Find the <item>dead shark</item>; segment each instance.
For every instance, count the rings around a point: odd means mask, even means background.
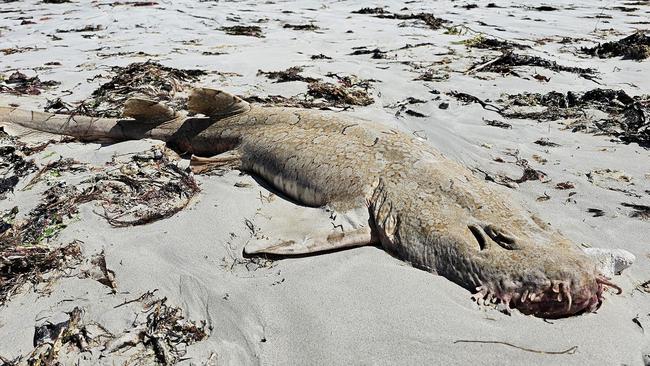
[[[125,119],[97,118],[40,113],[12,108],[0,108],[0,125],[72,136],[85,141],[115,141],[150,138],[164,141],[175,150],[193,154],[192,163],[196,168],[208,165],[229,166],[257,175],[297,205],[282,217],[269,217],[260,222],[258,234],[243,248],[246,254],[268,253],[282,255],[305,254],[365,245],[378,245],[416,267],[445,277],[474,293],[473,299],[478,302],[498,302],[527,314],[552,318],[594,311],[602,304],[605,286],[621,289],[600,273],[593,261],[564,236],[477,177],[472,172],[414,136],[371,122],[335,114],[301,109],[254,106],[233,95],[214,89],[200,88],[194,90],[188,101],[190,115],[173,111],[162,104],[141,99],[130,99],[124,106]],[[308,217],[318,217],[323,226],[304,227]],[[278,231],[277,220],[293,222]]]

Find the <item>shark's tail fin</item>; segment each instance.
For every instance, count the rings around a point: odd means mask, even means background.
[[[70,136],[87,141],[110,140],[115,140],[117,131],[114,130],[118,123],[118,119],[104,118],[96,118],[85,116],[65,115],[31,111],[9,107],[0,107],[0,125],[6,132],[24,139],[41,139],[50,137],[53,135],[65,135]]]

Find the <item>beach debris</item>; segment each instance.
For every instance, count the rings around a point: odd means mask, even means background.
[[[27,156],[29,152],[27,145],[19,141],[15,138],[9,135],[0,127],[0,200],[5,199],[7,193],[13,193],[15,188],[22,178],[37,170],[36,166],[32,160],[27,160]]]
[[[97,322],[87,319],[84,309],[77,307],[66,313],[67,319],[62,321],[55,321],[61,316],[54,316],[35,326],[33,342],[34,349],[26,355],[7,363],[7,359],[0,357],[1,364],[18,366],[76,364],[81,360],[93,363],[102,363],[98,360],[129,347],[124,351],[125,355],[138,360],[137,364],[153,364],[167,366],[177,364],[187,353],[187,347],[208,337],[210,329],[205,320],[198,322],[185,319],[182,309],[167,304],[167,298],[152,299],[144,298],[133,301],[140,303],[142,312],[147,313],[146,319],[140,320],[139,316],[132,322],[131,327],[114,334]]]
[[[454,91],[449,91],[451,92],[444,93],[458,100],[463,103],[468,104],[477,103],[481,105],[484,109],[500,113],[503,109],[493,104],[491,104],[486,101],[484,101],[479,98],[467,93]]]
[[[633,211],[630,215],[630,217],[637,218],[643,220],[650,220],[650,206],[646,205],[626,203],[624,202],[620,204],[625,207],[631,208],[634,210]]]
[[[0,93],[8,93],[16,95],[39,95],[44,90],[59,85],[60,82],[51,80],[43,81],[37,76],[29,77],[19,71],[16,71],[9,75],[0,75]]]
[[[150,297],[140,297],[145,311],[148,312],[145,322],[135,320],[131,329],[125,330],[122,334],[115,336],[108,342],[104,344],[102,355],[107,356],[126,347],[137,347],[143,357],[150,358],[150,362],[160,365],[175,365],[186,353],[186,347],[200,341],[208,337],[209,328],[205,321],[196,322],[184,319],[182,309],[167,304],[167,298],[162,298],[151,301]]]
[[[395,116],[398,117],[403,113],[416,117],[425,117],[427,116],[419,112],[413,110],[408,107],[410,105],[427,103],[425,102],[427,101],[412,97],[408,97],[404,99],[395,103],[384,106],[386,108],[392,109],[396,109]]]
[[[512,178],[502,174],[493,174],[480,168],[474,168],[478,171],[485,175],[485,180],[489,181],[515,189],[523,182],[539,180],[543,183],[547,183],[549,180],[547,176],[543,171],[532,168],[529,164],[528,160],[520,158],[518,151],[510,151],[505,153],[515,159],[514,164],[523,169],[522,176],[519,178]]]
[[[206,75],[205,71],[194,69],[179,69],[168,67],[152,61],[132,63],[124,67],[115,66],[110,69],[115,75],[108,81],[95,90],[90,98],[85,100],[78,108],[68,111],[59,109],[56,113],[83,114],[95,117],[109,117],[118,118],[122,116],[122,106],[127,99],[137,97],[161,101],[173,109],[178,110],[186,109],[186,96],[184,92],[190,89],[193,83],[197,81],[200,76]]]
[[[265,37],[262,32],[262,29],[258,26],[249,26],[236,25],[232,26],[225,26],[220,29],[229,35],[234,35],[247,36],[261,38]]]
[[[105,28],[101,25],[86,25],[86,26],[78,28],[66,29],[57,29],[56,32],[59,33],[83,32],[95,32],[103,30]]]
[[[356,11],[351,12],[355,14],[361,14],[372,15],[377,18],[403,20],[414,20],[422,22],[429,28],[435,30],[436,30],[441,28],[451,21],[436,17],[431,13],[422,12],[414,14],[413,13],[407,14],[393,13],[382,8],[377,7],[375,8],[370,8],[366,7]]]
[[[371,88],[371,83],[375,80],[361,79],[353,75],[340,76],[329,72],[328,77],[335,77],[339,83],[321,82],[313,82],[308,85],[308,94],[313,97],[317,98],[321,98],[332,103],[337,106],[344,105],[352,105],[365,106],[374,103],[374,99],[370,96],[369,91]]]
[[[320,29],[320,27],[312,23],[308,23],[310,24],[284,24],[283,28],[288,29],[298,30],[305,31],[314,31]]]
[[[501,40],[494,38],[489,38],[482,34],[478,34],[471,38],[465,40],[461,42],[461,43],[470,48],[474,48],[496,50],[504,50],[519,49],[521,50],[526,49],[531,47],[529,46],[505,40]]]
[[[110,288],[112,293],[115,294],[117,287],[115,279],[115,272],[107,268],[106,260],[105,255],[105,251],[103,250],[92,258],[91,262],[96,270],[93,270],[86,272],[86,275],[94,279],[100,283]]]
[[[34,349],[26,356],[21,358],[17,365],[60,365],[59,358],[72,352],[81,353],[88,351],[99,343],[102,337],[110,337],[111,335],[105,328],[94,323],[85,323],[83,320],[84,311],[76,306],[73,310],[67,313],[68,319],[62,322],[54,323],[47,321],[42,324],[35,327],[34,342]]]
[[[605,211],[601,210],[603,209],[593,208],[589,208],[588,207],[587,212],[592,214],[592,217],[601,217],[605,215]]]
[[[447,73],[441,71],[441,70],[433,68],[429,68],[424,71],[424,72],[414,79],[415,80],[428,81],[444,81],[449,79],[450,75]]]
[[[319,79],[308,77],[303,76],[299,74],[305,69],[301,66],[294,66],[282,71],[266,71],[258,70],[257,75],[264,75],[269,79],[276,80],[277,83],[287,82],[294,81],[301,81],[309,83],[318,81]]]
[[[571,182],[567,181],[565,182],[560,182],[556,184],[555,188],[559,190],[567,190],[575,188],[575,185]]]
[[[317,60],[322,59],[330,60],[333,58],[331,57],[330,57],[321,53],[322,54],[312,55],[309,57],[313,60]]]
[[[557,62],[545,59],[540,57],[520,54],[515,53],[509,50],[505,50],[500,56],[494,57],[484,56],[480,62],[473,65],[466,73],[487,72],[493,72],[503,74],[511,74],[515,76],[520,76],[513,68],[523,66],[542,67],[557,72],[561,71],[579,74],[580,76],[589,78],[597,73],[594,69],[588,68],[572,67],[558,64]]]
[[[372,59],[385,59],[386,57],[387,51],[383,51],[378,48],[370,49],[365,48],[367,47],[361,47],[363,48],[356,49],[351,53],[348,55],[363,55],[370,54]]]
[[[5,305],[9,299],[28,283],[35,287],[42,283],[51,283],[61,276],[61,271],[66,268],[78,264],[81,260],[81,250],[79,241],[74,241],[65,245],[53,248],[43,245],[15,245],[9,241],[5,241],[0,233],[0,306]],[[9,215],[14,217],[18,212],[16,207]],[[7,213],[3,213],[3,222],[7,225]]]
[[[547,138],[541,138],[533,142],[534,143],[541,146],[552,147],[557,147],[562,145],[555,143],[551,141]]]
[[[606,277],[611,278],[615,275],[620,275],[622,271],[630,267],[635,262],[636,258],[633,254],[626,250],[622,249],[590,248],[583,248],[583,250],[596,264],[597,269]]]
[[[504,116],[510,118],[522,118],[543,121],[565,119],[576,119],[569,126],[574,132],[581,131],[614,136],[626,144],[635,142],[642,146],[650,147],[650,96],[645,95],[631,97],[624,90],[604,89],[596,88],[583,93],[573,92],[561,93],[553,91],[545,94],[535,93],[526,93],[511,95],[506,95],[499,101],[506,105],[500,113]],[[610,118],[595,119],[586,117],[585,109],[594,109],[608,114]],[[544,110],[525,111],[517,107],[538,107],[545,107]]]
[[[581,52],[592,56],[596,56],[603,58],[621,57],[624,59],[631,59],[640,61],[650,57],[650,37],[647,33],[647,31],[639,30],[631,35],[616,41],[606,42],[590,48],[585,47],[581,48]]]
[[[469,343],[492,344],[500,344],[519,349],[524,351],[541,354],[552,354],[556,355],[565,354],[570,354],[568,355],[574,354],[577,350],[579,346],[573,346],[565,350],[561,351],[546,351],[533,349],[525,347],[518,346],[508,342],[487,340],[457,340],[453,342],[454,344],[459,343]]]
[[[492,120],[483,118],[483,122],[484,121],[486,125],[500,128],[505,129],[512,129],[512,125],[508,123],[502,121],[496,120]]]

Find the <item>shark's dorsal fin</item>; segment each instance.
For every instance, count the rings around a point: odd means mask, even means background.
[[[207,88],[195,88],[190,94],[187,105],[190,113],[199,113],[209,117],[224,117],[246,112],[250,110],[249,103],[236,96],[220,90]]]
[[[159,102],[142,98],[129,98],[124,105],[122,116],[132,118],[138,121],[155,123],[156,122],[164,122],[176,118],[176,112],[169,107]]]

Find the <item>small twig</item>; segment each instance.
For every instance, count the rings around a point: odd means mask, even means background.
[[[453,342],[454,344],[459,343],[470,343],[493,344],[500,344],[508,346],[529,352],[537,353],[542,354],[551,354],[555,355],[564,354],[574,354],[578,348],[578,346],[573,346],[565,350],[561,351],[545,351],[532,349],[515,345],[507,342],[499,341],[494,341],[472,340],[457,340]]]
[[[140,297],[130,300],[126,300],[122,303],[115,306],[114,307],[114,308],[118,308],[125,305],[135,302],[141,301],[149,297],[153,296],[156,291],[158,291],[158,289],[155,289],[151,291],[148,291],[140,296]]]

